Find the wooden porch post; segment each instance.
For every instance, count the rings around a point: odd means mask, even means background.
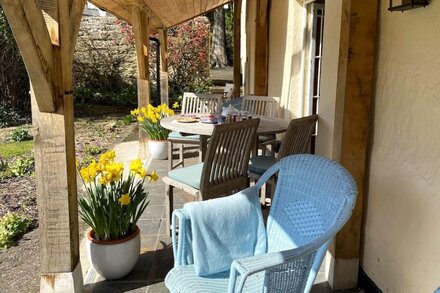
[[[268,93],[268,64],[269,42],[269,27],[270,5],[270,0],[258,0],[257,3],[256,28],[255,64],[254,73],[254,94],[257,95],[266,96]]]
[[[41,292],[78,292],[82,290],[83,284],[79,255],[78,215],[74,133],[72,77],[72,62],[75,45],[85,1],[71,1],[43,0],[38,3],[34,0],[28,1],[0,0],[11,27],[25,63],[31,83],[32,114],[35,131],[34,143],[37,195],[39,218],[41,264]],[[43,17],[43,10],[48,17]]]
[[[135,43],[137,59],[137,75],[138,97],[138,106],[141,107],[148,105],[150,102],[150,85],[149,62],[149,48],[150,22],[148,14],[138,6],[131,6],[131,22],[135,39]],[[139,158],[145,159],[147,154],[146,145],[147,134],[143,130],[139,129]]]
[[[241,16],[242,0],[234,0],[233,31],[234,35],[233,40],[233,76],[234,90],[233,97],[239,97],[241,93],[242,78],[241,77]]]
[[[317,146],[318,152],[340,162],[353,176],[357,183],[358,189],[358,195],[355,208],[349,221],[336,236],[334,242],[329,250],[326,273],[328,280],[333,289],[349,289],[357,286],[360,251],[361,228],[364,197],[364,187],[371,118],[372,102],[374,98],[374,72],[376,48],[378,0],[344,0],[337,3],[332,3],[333,7],[326,7],[326,31],[333,29],[336,33],[340,33],[339,43],[334,43],[334,35],[328,40],[324,35],[324,59],[322,78],[322,91],[328,95],[321,99],[320,106],[320,127]],[[333,63],[331,59],[336,60],[334,69],[329,69]],[[335,45],[338,47],[337,51],[329,48]],[[326,55],[331,50],[335,56]],[[329,89],[335,90],[329,97]]]
[[[160,44],[160,78],[161,82],[160,86],[161,98],[161,103],[165,103],[165,104],[169,105],[168,94],[169,96],[168,81],[168,51],[167,44],[168,46],[167,34],[168,28],[158,29],[159,40]]]

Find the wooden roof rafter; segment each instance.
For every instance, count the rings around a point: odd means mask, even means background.
[[[135,5],[148,12],[151,17],[151,26],[152,32],[167,27],[171,27],[198,16],[204,14],[225,4],[232,2],[232,0],[91,0],[92,3],[104,10],[126,21],[131,25],[130,10],[130,6]]]
[[[145,11],[150,18],[151,26],[151,27],[154,31],[158,29],[161,29],[165,27],[165,25],[162,21],[156,14],[146,3],[144,0],[130,0],[126,2],[128,2],[130,6],[135,6],[139,7],[142,11]]]

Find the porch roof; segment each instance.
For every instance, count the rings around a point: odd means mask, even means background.
[[[232,1],[230,0],[91,0],[90,2],[102,9],[130,23],[130,6],[138,6],[149,12],[151,18],[150,22],[151,28],[154,32],[154,30],[166,27],[171,27],[209,11]]]

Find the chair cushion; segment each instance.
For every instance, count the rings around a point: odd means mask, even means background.
[[[179,168],[169,171],[168,176],[173,179],[192,187],[198,189],[200,189],[200,183],[202,174],[203,164],[204,163],[199,163],[201,164],[197,164],[182,168]]]
[[[200,136],[198,135],[191,134],[187,134],[179,132],[171,132],[170,134],[169,132],[168,138],[173,139],[177,139],[194,140],[200,140]]]
[[[249,162],[249,165],[248,170],[253,173],[262,174],[267,170],[273,165],[276,163],[276,158],[269,156],[256,156],[252,158],[251,158]]]

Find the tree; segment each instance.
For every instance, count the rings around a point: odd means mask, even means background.
[[[209,71],[209,20],[205,17],[197,17],[173,27],[168,30],[168,62],[169,84],[169,99],[172,103],[185,92],[207,92],[210,86]],[[131,26],[120,20],[121,32],[125,35],[126,43],[134,43],[134,38]],[[151,78],[156,77],[156,68],[153,63],[155,59],[150,54],[150,68]],[[154,50],[150,50],[152,55]]]
[[[222,6],[214,10],[211,17],[212,32],[211,49],[210,60],[211,58],[211,67],[223,68],[227,66],[228,62],[226,50],[226,40],[225,17],[225,10]]]

